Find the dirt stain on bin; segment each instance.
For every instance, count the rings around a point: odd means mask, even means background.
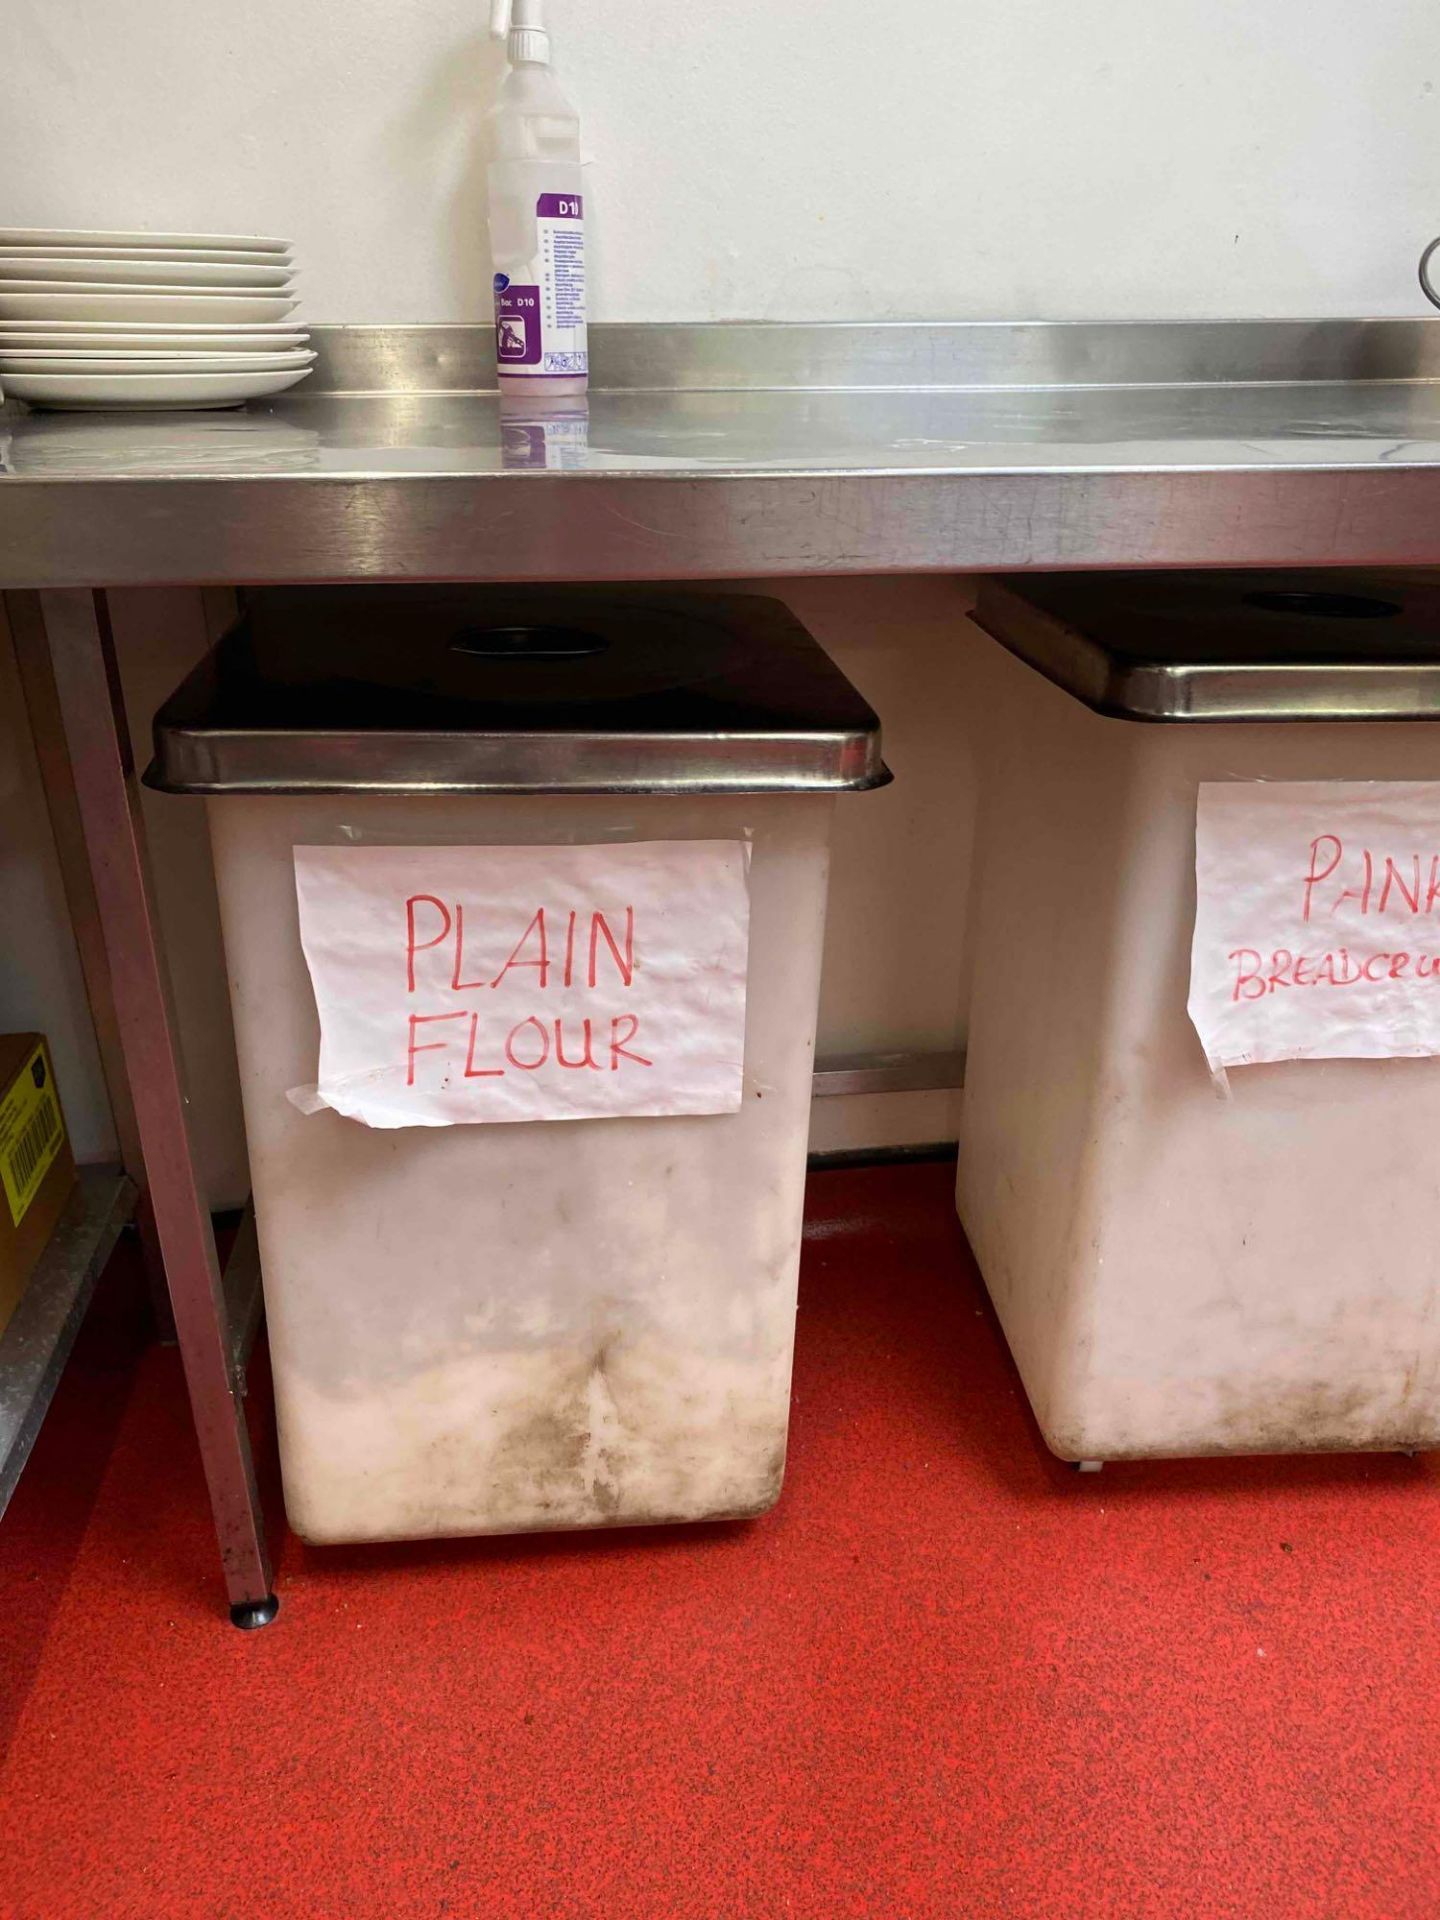
[[[562,1344],[539,1338],[523,1345],[474,1333],[463,1351],[405,1367],[392,1358],[383,1379],[335,1387],[279,1372],[286,1397],[305,1399],[310,1429],[326,1434],[325,1445],[310,1453],[286,1498],[297,1532],[313,1542],[657,1524],[756,1516],[775,1504],[784,1475],[789,1406],[788,1349],[765,1320],[720,1339],[688,1342],[646,1312],[631,1325],[635,1303],[611,1298],[584,1338]]]
[[[559,1384],[529,1406],[505,1429],[492,1457],[486,1483],[467,1492],[496,1525],[510,1516],[538,1510],[556,1524],[611,1525],[670,1520],[716,1511],[717,1477],[729,1490],[720,1496],[721,1511],[737,1517],[764,1512],[778,1496],[785,1468],[788,1402],[740,1420],[730,1399],[697,1388],[694,1357],[679,1365],[653,1341],[635,1341],[610,1328]],[[714,1430],[716,1405],[724,1408],[723,1434]]]
[[[1403,1396],[1397,1397],[1393,1384],[1375,1390],[1360,1382],[1341,1386],[1325,1380],[1284,1386],[1266,1391],[1238,1393],[1233,1388],[1221,1387],[1218,1435],[1222,1448],[1239,1452],[1288,1452],[1342,1450],[1361,1444],[1383,1443],[1392,1428],[1397,1434],[1404,1428]]]
[[[1398,1382],[1376,1385],[1321,1380],[1256,1386],[1247,1382],[1243,1391],[1224,1381],[1194,1383],[1194,1436],[1188,1440],[1181,1426],[1174,1444],[1164,1449],[1167,1457],[1200,1457],[1324,1452],[1412,1450],[1430,1445],[1434,1414],[1410,1404],[1410,1390],[1400,1391]],[[1046,1427],[1046,1442],[1061,1459],[1101,1458],[1110,1461],[1154,1457],[1156,1450],[1121,1433]]]

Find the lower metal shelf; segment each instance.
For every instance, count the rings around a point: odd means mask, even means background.
[[[69,1202],[17,1308],[0,1337],[0,1514],[4,1511],[31,1450],[75,1340],[96,1283],[123,1227],[133,1215],[137,1197],[135,1185],[123,1174],[112,1168],[81,1168],[78,1187]]]

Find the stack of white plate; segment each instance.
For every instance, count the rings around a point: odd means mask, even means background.
[[[224,408],[281,392],[305,377],[314,359],[305,333],[288,317],[295,311],[290,244],[280,239],[242,236],[0,228],[0,384],[6,395],[44,408]]]

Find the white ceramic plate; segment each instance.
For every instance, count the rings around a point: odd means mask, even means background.
[[[98,260],[87,257],[32,256],[21,259],[0,258],[0,280],[43,290],[60,283],[78,283],[94,289],[112,285],[140,284],[152,287],[203,287],[211,290],[285,287],[291,276],[291,268],[283,263],[261,266],[183,263],[148,260]]]
[[[195,322],[275,322],[292,313],[299,302],[286,296],[251,293],[211,294],[160,289],[126,289],[95,292],[74,287],[57,291],[33,292],[8,284],[0,284],[0,320],[36,319],[62,321],[130,321],[172,323]]]
[[[0,228],[0,245],[36,247],[164,248],[168,249],[220,251],[236,250],[281,253],[289,251],[290,241],[260,236],[147,232],[143,230],[103,230]]]
[[[131,321],[15,319],[0,323],[0,337],[62,346],[85,336],[97,344],[130,344],[146,345],[193,339],[215,346],[265,345],[273,341],[283,345],[304,345],[309,337],[298,323],[283,320],[256,324],[192,322],[143,324]]]
[[[148,373],[121,372],[86,374],[28,373],[4,376],[6,395],[37,406],[65,409],[165,408],[169,409],[228,407],[282,392],[307,376],[308,369],[266,372]]]
[[[290,255],[258,251],[228,250],[115,248],[88,248],[53,246],[25,247],[0,245],[0,259],[21,260],[44,258],[72,260],[158,262],[222,264],[270,267],[289,263]]]
[[[301,350],[268,354],[175,352],[87,353],[19,353],[0,348],[0,374],[6,381],[14,374],[37,373],[81,374],[163,372],[260,373],[309,368],[316,357],[314,353]]]
[[[174,353],[230,354],[242,359],[306,349],[309,336],[299,331],[252,335],[218,329],[211,333],[177,331],[172,334],[118,329],[113,333],[81,330],[66,333],[17,330],[0,324],[0,355],[45,353],[84,354],[103,353],[111,358],[140,352],[149,356]]]

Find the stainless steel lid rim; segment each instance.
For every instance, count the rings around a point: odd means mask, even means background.
[[[742,777],[733,782],[677,787],[617,781],[568,785],[525,786],[509,783],[474,785],[352,783],[340,784],[319,780],[308,784],[268,785],[262,790],[252,784],[212,782],[189,785],[167,781],[153,760],[142,779],[151,790],[179,797],[248,797],[281,798],[353,796],[360,798],[470,798],[548,797],[598,798],[608,796],[644,799],[679,799],[710,797],[818,796],[879,790],[893,782],[894,774],[886,765],[877,773],[861,779],[798,785],[794,780],[766,782],[757,777]]]
[[[767,764],[765,756],[728,756],[722,765],[709,756],[709,742],[674,739],[658,744],[666,770],[647,765],[647,755],[623,749],[651,744],[616,740],[599,743],[597,753],[577,752],[573,740],[531,742],[531,752],[477,755],[473,739],[460,742],[461,752],[446,771],[433,741],[422,737],[389,740],[390,767],[382,774],[341,772],[349,743],[341,736],[324,743],[313,773],[298,770],[294,738],[233,740],[219,757],[208,752],[209,743],[171,735],[145,772],[145,784],[157,791],[180,794],[282,794],[350,792],[395,795],[622,793],[679,796],[744,793],[865,791],[889,784],[894,776],[865,739],[841,743],[794,743],[778,764]]]
[[[1103,718],[1152,724],[1283,724],[1424,723],[1440,720],[1440,587],[1388,575],[1241,573],[1086,576],[1002,577],[982,582],[974,621],[1018,659]],[[1286,616],[1267,627],[1270,611]]]

